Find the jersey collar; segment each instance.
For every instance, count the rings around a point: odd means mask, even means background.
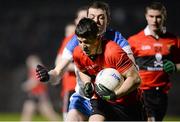
[[[153,34],[150,29],[149,26],[146,26],[145,30],[144,28],[144,34],[147,36],[152,36],[156,38],[157,39],[159,39],[159,35],[156,34],[156,35]],[[165,34],[166,32],[166,27],[162,27],[162,33]]]

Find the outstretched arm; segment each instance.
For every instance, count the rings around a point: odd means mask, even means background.
[[[66,67],[71,61],[66,59],[62,59],[60,64],[59,62],[56,67],[48,72],[48,71],[44,66],[38,65],[36,69],[36,75],[38,79],[42,82],[48,83],[48,82],[54,85],[58,84],[60,80],[60,78],[64,72],[64,71]]]

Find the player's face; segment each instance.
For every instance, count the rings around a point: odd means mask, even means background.
[[[107,27],[107,18],[106,11],[105,11],[101,9],[93,8],[89,8],[88,13],[88,18],[92,19],[96,22],[99,29],[99,34],[101,34],[105,32]]]
[[[151,31],[155,32],[160,30],[161,29],[162,29],[164,22],[165,18],[161,12],[162,11],[157,10],[149,9],[146,14],[145,16],[146,16],[147,23],[151,30]]]
[[[89,39],[78,37],[80,47],[81,47],[84,52],[85,53],[89,56],[95,54],[96,54],[97,49],[98,41],[95,40],[97,39]]]

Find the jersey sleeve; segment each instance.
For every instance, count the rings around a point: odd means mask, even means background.
[[[124,47],[129,46],[129,45],[128,41],[124,38],[120,32],[116,31],[115,33],[115,37],[114,40],[119,46],[123,48]]]
[[[72,53],[73,53],[75,47],[78,46],[79,43],[76,35],[74,35],[71,40],[67,43],[66,48],[68,50]]]
[[[105,37],[109,40],[111,40],[115,42],[128,54],[132,54],[132,51],[127,40],[123,37],[121,33],[112,29],[108,29],[105,35]]]
[[[62,58],[70,60],[73,60],[73,58],[72,54],[74,50],[75,47],[78,46],[79,42],[78,44],[77,36],[75,35],[73,35],[71,39],[66,45],[63,51],[62,52]]]
[[[62,53],[62,58],[64,59],[71,60],[72,62],[73,59],[72,52],[71,52],[65,47]]]

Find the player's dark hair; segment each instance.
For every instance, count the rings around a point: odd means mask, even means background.
[[[160,2],[154,2],[150,3],[150,4],[146,6],[145,11],[145,15],[149,9],[157,10],[161,12],[165,18],[166,21],[167,17],[167,11],[164,5]]]
[[[76,35],[83,38],[93,39],[97,37],[98,31],[99,31],[96,23],[94,20],[88,18],[84,18],[80,20],[76,27],[75,32]]]
[[[105,11],[107,16],[107,21],[109,25],[111,19],[110,14],[110,8],[108,4],[104,2],[100,1],[94,1],[96,2],[92,2],[88,7],[87,12],[87,16],[89,14],[89,10],[90,8],[101,9]]]

